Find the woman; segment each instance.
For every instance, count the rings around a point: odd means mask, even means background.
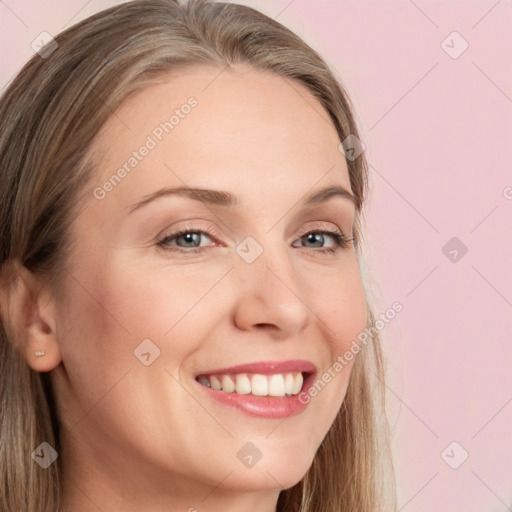
[[[101,12],[60,34],[26,65],[1,98],[1,316],[1,511],[10,511],[166,510],[331,512],[392,510],[395,502],[382,492],[389,451],[388,426],[383,417],[383,365],[377,329],[368,341],[360,336],[375,324],[360,273],[361,214],[365,196],[367,167],[348,96],[319,55],[281,24],[248,7],[199,0],[183,5],[171,0],[132,1]]]

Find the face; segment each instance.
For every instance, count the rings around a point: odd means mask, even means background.
[[[175,493],[205,487],[204,496],[225,477],[222,490],[259,491],[291,487],[303,477],[336,416],[345,395],[353,362],[337,373],[305,406],[298,399],[302,373],[307,379],[301,391],[321,377],[366,326],[366,304],[355,251],[350,239],[355,217],[354,203],[343,192],[306,204],[307,198],[327,187],[339,187],[351,192],[348,170],[335,129],[319,102],[303,87],[274,75],[245,68],[219,73],[219,69],[201,68],[175,74],[129,98],[103,128],[93,146],[99,167],[71,232],[73,247],[61,301],[57,308],[57,334],[62,363],[51,373],[61,419],[68,448],[68,464],[85,463],[112,484],[115,477],[132,487],[157,489],[172,482]],[[228,192],[234,201],[229,205],[225,195],[161,193],[176,186]]]

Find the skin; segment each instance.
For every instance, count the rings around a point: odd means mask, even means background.
[[[305,87],[271,74],[240,66],[230,72],[204,67],[172,75],[130,97],[102,129],[93,146],[100,163],[71,231],[73,245],[64,283],[57,297],[26,270],[22,271],[13,304],[24,305],[17,319],[26,359],[35,371],[50,371],[63,435],[64,492],[60,511],[143,511],[274,512],[280,490],[295,485],[308,470],[344,399],[352,366],[345,367],[309,404],[303,413],[283,420],[255,418],[208,399],[198,389],[193,376],[209,369],[265,360],[307,359],[315,363],[321,376],[366,326],[366,304],[356,254],[352,244],[330,253],[320,251],[336,244],[327,234],[322,245],[301,236],[317,229],[339,230],[350,237],[356,212],[350,200],[338,196],[307,209],[299,204],[304,195],[329,185],[339,185],[351,191],[346,161],[338,148],[340,141],[327,113]],[[104,199],[96,199],[91,191],[104,183],[145,142],[148,135],[192,95],[199,103]],[[185,185],[229,191],[240,198],[238,207],[209,205],[184,197],[162,197],[128,214],[131,207],[162,187]],[[168,243],[168,251],[157,245],[158,240],[185,226],[200,230],[214,228],[215,238],[201,235],[201,253],[191,253],[192,242],[180,238]],[[160,349],[160,356],[146,367],[134,355],[134,349],[147,337]],[[252,264],[242,259],[234,249],[249,235],[264,249]],[[250,440],[262,453],[261,461],[249,469],[237,459],[237,452]],[[34,358],[35,350],[45,350],[45,357]]]

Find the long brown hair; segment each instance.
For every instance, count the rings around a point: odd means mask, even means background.
[[[295,34],[276,21],[247,6],[203,0],[193,0],[183,5],[177,0],[136,0],[107,9],[81,22],[55,37],[58,48],[32,57],[0,98],[0,262],[5,282],[15,282],[10,263],[17,262],[49,279],[56,290],[70,249],[68,233],[94,169],[89,149],[95,135],[128,95],[143,88],[161,75],[191,66],[214,65],[221,69],[240,63],[271,72],[304,86],[316,97],[329,115],[342,143],[350,135],[359,137],[352,106],[345,89],[321,57]],[[357,356],[344,401],[333,424],[314,457],[313,464],[299,483],[279,493],[278,508],[279,512],[374,512],[385,509],[396,510],[388,423],[385,415],[384,362],[378,332]],[[59,450],[59,427],[47,374],[32,371],[18,352],[6,317],[0,325],[0,509],[4,512],[56,512],[62,487],[60,458],[46,470],[37,466],[29,454],[44,440]],[[358,215],[354,229],[355,247],[359,255],[361,238],[360,218],[367,191],[367,163],[364,155],[346,160]],[[374,315],[368,302],[368,326],[374,326]],[[391,492],[386,495],[384,482],[391,482]]]

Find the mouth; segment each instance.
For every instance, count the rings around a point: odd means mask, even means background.
[[[196,378],[199,383],[214,390],[243,395],[250,394],[254,396],[267,396],[280,397],[296,395],[301,392],[304,382],[309,374],[305,372],[288,372],[269,375],[240,373],[235,375],[231,374],[201,375]]]
[[[301,414],[308,406],[310,400],[301,400],[302,393],[313,384],[317,371],[317,367],[313,363],[303,360],[275,361],[253,363],[201,372],[195,376],[199,390],[204,396],[223,407],[231,408],[248,416],[265,419],[281,419]]]

